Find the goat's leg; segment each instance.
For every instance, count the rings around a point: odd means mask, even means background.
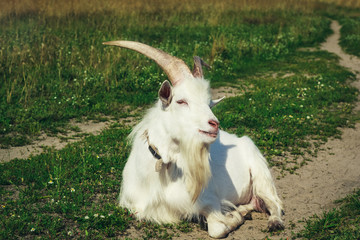
[[[221,206],[221,211],[225,217],[225,220],[224,220],[229,229],[232,231],[236,229],[242,224],[244,223],[244,219],[242,215],[240,213],[235,205],[230,202],[226,201],[222,201]]]
[[[227,236],[230,232],[238,228],[244,222],[244,218],[241,216],[237,210],[227,212],[223,213],[218,211],[214,211],[207,214],[205,216],[207,222],[208,232],[211,237],[216,238],[223,238]]]
[[[266,196],[266,194],[260,194],[260,196],[253,196],[250,203],[245,205],[241,205],[237,207],[237,211],[241,214],[242,217],[245,217],[249,212],[253,211],[262,212],[266,212],[270,214],[268,225],[269,230],[272,231],[284,229],[284,225],[282,220],[281,217],[283,213],[282,207],[281,206],[281,202],[277,202],[278,198],[276,199]]]
[[[253,149],[252,153],[250,173],[250,177],[252,185],[252,202],[255,207],[255,210],[260,211],[267,210],[270,215],[268,223],[269,230],[276,230],[283,229],[284,225],[282,219],[281,219],[283,211],[282,210],[282,203],[277,194],[276,188],[269,169],[264,158],[258,148],[252,143],[248,146]]]
[[[278,197],[276,195],[275,197],[270,195],[266,196],[261,196],[260,197],[264,202],[267,210],[270,214],[270,216],[268,222],[268,227],[270,231],[280,230],[284,229],[284,224],[281,218],[283,211],[281,205],[277,200]]]
[[[217,214],[212,213],[207,216],[205,216],[207,223],[208,233],[210,237],[215,238],[223,238],[227,236],[230,231],[231,231],[229,227],[224,223],[222,214],[221,213],[217,213]]]
[[[249,213],[252,211],[256,210],[254,205],[252,204],[254,203],[248,203],[250,204],[242,205],[241,205],[237,207],[237,211],[244,217]]]
[[[279,230],[285,228],[281,219],[282,211],[280,206],[272,200],[265,197],[264,197],[267,203],[266,205],[265,201],[261,198],[254,195],[249,204],[237,206],[237,210],[244,218],[249,212],[253,211],[262,212],[266,212],[270,214],[268,226],[270,231]],[[278,209],[280,209],[281,212],[279,216]]]
[[[268,222],[268,227],[270,231],[279,230],[284,229],[284,224],[281,218],[283,214],[282,203],[277,194],[274,183],[271,178],[267,178],[263,176],[270,176],[270,173],[262,175],[259,179],[254,178],[254,195],[251,201],[250,205],[253,205],[254,210],[258,211],[263,212],[267,211],[270,215]]]
[[[234,211],[230,213],[226,213],[226,216],[221,213],[214,214],[210,214],[206,217],[208,226],[208,232],[211,237],[216,238],[223,238],[227,236],[230,232],[234,230],[238,227],[243,223],[243,219],[239,213],[235,211]]]

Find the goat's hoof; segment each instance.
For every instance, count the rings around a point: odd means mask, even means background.
[[[280,219],[276,218],[276,219],[269,220],[268,224],[268,228],[270,232],[282,230],[285,228],[283,221]]]

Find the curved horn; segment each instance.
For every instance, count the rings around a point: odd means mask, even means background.
[[[138,52],[148,57],[156,62],[163,70],[167,75],[172,84],[173,85],[177,84],[183,79],[191,76],[191,72],[186,64],[182,60],[170,55],[163,51],[152,47],[142,43],[131,41],[110,41],[102,43],[105,45],[110,45],[122,47],[130,49]]]
[[[194,56],[194,67],[192,72],[193,76],[199,78],[203,78],[203,73],[202,66],[204,66],[208,68],[211,68],[210,65],[209,65],[203,61],[200,57],[196,56]]]

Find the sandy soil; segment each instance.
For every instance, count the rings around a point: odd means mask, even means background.
[[[227,98],[228,97],[240,96],[239,95],[243,94],[239,89],[232,87],[227,86],[218,88],[215,89],[211,89],[211,94],[213,98],[214,99],[218,99],[223,97]]]
[[[21,159],[25,159],[33,155],[37,155],[43,152],[43,147],[53,147],[56,149],[61,149],[65,147],[68,143],[81,140],[81,138],[75,136],[79,133],[94,134],[94,135],[98,134],[107,127],[111,124],[111,121],[105,122],[95,122],[91,121],[84,123],[77,123],[73,121],[70,124],[79,128],[81,132],[70,132],[65,135],[51,136],[44,134],[41,135],[38,140],[34,141],[32,145],[28,145],[16,147],[12,147],[8,149],[0,149],[0,162],[7,162],[13,159],[17,158]],[[64,140],[65,137],[68,140]]]
[[[321,214],[324,210],[328,210],[335,206],[334,200],[339,199],[350,193],[355,189],[360,187],[360,123],[357,123],[355,129],[342,129],[343,133],[341,140],[337,139],[328,141],[323,147],[324,151],[319,152],[318,156],[306,165],[301,168],[293,175],[289,174],[286,176],[275,181],[280,196],[283,200],[285,207],[285,219],[286,229],[281,234],[270,237],[273,239],[287,238],[292,236],[290,232],[297,232],[303,225],[300,221],[315,214]],[[357,74],[357,81],[352,84],[360,89],[360,59],[346,54],[343,52],[338,44],[340,33],[339,34],[340,27],[337,21],[333,21],[331,26],[334,32],[321,47],[322,50],[326,50],[334,53],[340,56],[340,64],[348,68],[352,71]],[[53,146],[58,149],[65,146],[68,142],[61,142],[60,138],[43,136],[43,140],[37,141],[33,145],[6,149],[0,149],[0,162],[5,162],[15,158],[26,158],[33,154],[39,154],[42,150],[41,146]],[[262,239],[269,235],[265,230],[267,226],[267,215],[256,213],[252,213],[253,220],[248,220],[239,229],[228,236],[228,239]],[[109,123],[87,123],[78,125],[83,132],[95,134],[107,127]],[[208,234],[202,230],[196,230],[187,234],[181,234],[177,239],[209,239]],[[230,87],[226,87],[213,91],[214,95],[220,96],[232,96],[239,93],[238,90]],[[135,231],[130,229],[132,238],[142,237]],[[272,169],[275,179],[278,174],[277,169]],[[355,110],[360,111],[360,103],[358,103]]]

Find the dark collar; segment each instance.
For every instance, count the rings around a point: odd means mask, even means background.
[[[163,165],[162,158],[159,153],[157,148],[149,142],[148,130],[145,130],[144,134],[143,135],[146,139],[148,143],[148,148],[150,152],[153,156],[153,157],[157,159],[156,163],[155,164],[155,170],[156,172],[160,172],[160,169],[161,171]]]
[[[159,160],[163,158],[160,156],[156,147],[150,144],[149,144],[148,148],[151,153],[155,158]]]

